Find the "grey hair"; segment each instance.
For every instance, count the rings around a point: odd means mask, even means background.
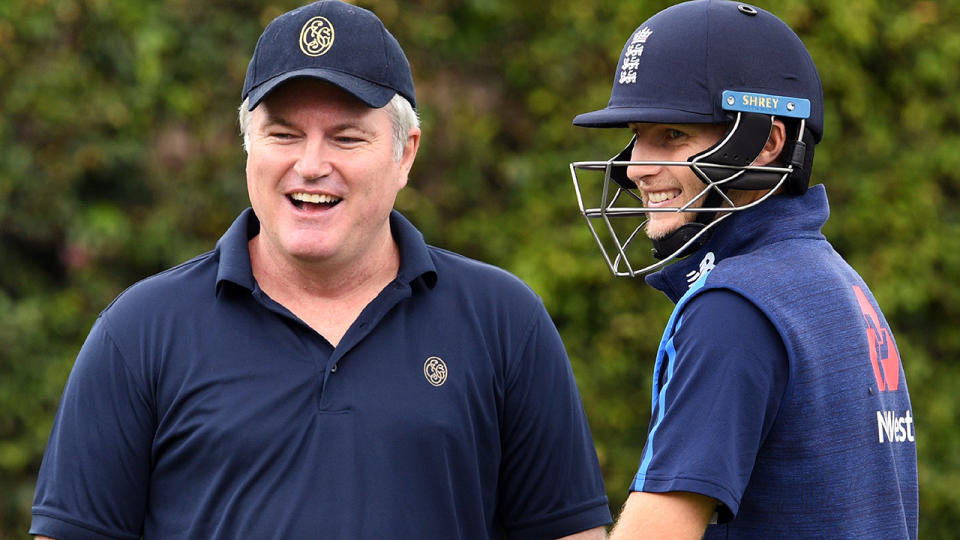
[[[410,129],[420,127],[420,121],[418,115],[408,100],[399,94],[395,95],[384,107],[391,121],[393,132],[393,146],[395,161],[401,161]],[[249,152],[249,127],[253,112],[248,109],[249,97],[240,106],[238,115],[240,131],[243,138],[243,147],[245,152]]]

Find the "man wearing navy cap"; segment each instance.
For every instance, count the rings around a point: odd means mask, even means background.
[[[611,160],[571,163],[579,206],[614,276],[641,276],[675,302],[654,366],[651,423],[630,492],[612,538],[916,538],[918,521],[916,433],[906,381],[891,330],[865,282],[832,248],[820,231],[829,214],[824,186],[809,186],[814,147],[823,134],[823,96],[818,72],[803,43],[788,26],[767,11],[745,4],[723,0],[694,0],[665,9],[637,27],[622,50],[607,108],[577,116],[573,124],[586,127],[631,129],[632,141]],[[639,258],[650,251],[642,237],[652,240],[656,260]],[[593,178],[600,203],[585,198]]]
[[[148,538],[600,538],[611,519],[592,439],[563,345],[539,298],[518,279],[504,271],[425,244],[418,230],[392,207],[405,182],[421,141],[411,71],[400,45],[371,12],[334,0],[327,0],[284,14],[267,26],[256,47],[244,85],[240,120],[247,156],[247,182],[251,203],[212,251],[132,286],[101,313],[82,349],[67,384],[41,468],[33,510],[32,534],[61,539]]]

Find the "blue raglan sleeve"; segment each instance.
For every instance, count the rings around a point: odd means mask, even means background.
[[[150,453],[153,428],[153,413],[142,381],[126,362],[107,330],[107,324],[103,315],[95,322],[76,360],[65,388],[45,452],[37,483],[30,534],[47,536],[63,540],[140,539],[149,483]]]
[[[541,303],[536,300],[537,311],[523,342],[516,345],[507,369],[502,426],[503,461],[501,468],[501,495],[498,508],[509,538],[554,538],[608,524],[612,521],[593,441],[571,367],[559,334]]]
[[[780,336],[771,322],[760,309],[740,295],[729,290],[713,289],[696,295],[683,307],[672,335],[665,335],[661,348],[662,360],[647,439],[638,472],[631,487],[632,491],[661,492],[686,491],[714,497],[726,507],[720,514],[721,519],[735,515],[751,474],[757,453],[773,423],[788,380],[787,354]]]

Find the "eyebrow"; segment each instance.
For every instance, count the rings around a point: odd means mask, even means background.
[[[367,128],[363,127],[359,121],[350,121],[348,120],[331,126],[328,131],[335,132],[340,132],[349,129],[356,129],[364,133],[373,133],[374,131]],[[288,121],[285,117],[265,111],[267,116],[264,123],[265,128],[272,125],[277,125],[293,129],[297,128],[292,121]]]
[[[281,116],[270,113],[268,109],[265,113],[266,113],[266,118],[264,122],[264,126],[277,125],[293,128],[293,124],[285,118]]]

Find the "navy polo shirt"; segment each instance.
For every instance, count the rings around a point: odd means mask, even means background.
[[[425,244],[419,232],[396,211],[389,220],[402,257],[398,276],[366,307],[336,348],[258,288],[252,274],[247,243],[260,227],[251,209],[239,217],[212,251],[130,287],[100,315],[80,352],[64,392],[38,479],[31,533],[60,538],[429,538],[558,537],[611,522],[591,436],[563,345],[538,296],[508,272]]]

